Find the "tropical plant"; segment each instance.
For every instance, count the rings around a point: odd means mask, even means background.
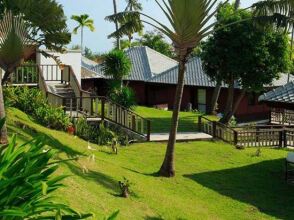
[[[220,78],[216,77],[215,80],[216,85],[215,86],[212,97],[211,102],[209,106],[209,108],[207,113],[212,115],[216,115],[217,113],[217,104],[221,90],[222,86],[222,80]],[[240,5],[240,0],[236,0],[234,4],[234,10],[237,11],[239,9]],[[233,105],[228,106],[231,108],[232,106]],[[201,52],[200,53],[201,55]]]
[[[171,127],[165,158],[159,172],[161,176],[171,177],[175,175],[174,155],[177,129],[179,120],[179,114],[183,93],[186,64],[191,53],[201,40],[210,34],[216,22],[211,22],[211,19],[216,12],[215,7],[218,1],[216,0],[172,0],[166,1],[162,0],[162,4],[157,0],[155,1],[157,4],[167,18],[170,24],[170,27],[160,22],[146,14],[139,12],[126,12],[122,14],[118,20],[123,20],[131,14],[135,19],[141,19],[144,23],[149,24],[163,33],[171,40],[174,46],[176,55],[179,62],[178,73],[178,79],[175,97]]]
[[[136,99],[134,91],[129,87],[125,86],[121,88],[117,86],[113,86],[110,90],[108,96],[112,101],[119,104],[128,109],[131,109],[135,107],[136,105]]]
[[[93,125],[89,124],[85,118],[80,118],[76,121],[75,125],[76,129],[76,135],[81,138],[92,143],[94,143],[100,145],[111,145],[113,141],[116,137],[117,136],[114,132],[107,128],[102,124],[98,126]]]
[[[138,0],[126,0],[127,4],[127,6],[123,12],[117,13],[116,6],[115,7],[115,11],[114,15],[108,16],[106,18],[107,21],[114,22],[116,25],[116,31],[112,33],[107,37],[109,38],[113,38],[114,36],[117,40],[116,45],[118,46],[117,49],[121,49],[121,45],[120,38],[125,35],[127,36],[129,41],[129,45],[131,45],[131,42],[133,38],[133,34],[136,33],[141,33],[143,30],[143,25],[140,19],[135,15],[134,17],[132,13],[125,15],[124,12],[141,12],[142,11],[142,7],[141,3],[138,2]],[[114,1],[114,5],[116,5],[115,0]],[[123,19],[121,18],[123,15]]]
[[[48,104],[46,99],[40,90],[34,88],[30,89],[27,87],[6,87],[4,91],[5,102],[6,106],[13,107],[17,108],[32,116],[39,123],[45,126],[53,129],[62,130],[66,130],[70,124],[70,119],[67,115],[62,108],[57,108],[53,107]]]
[[[224,110],[224,116],[221,120],[222,123],[229,123],[231,117],[233,116],[246,92],[252,92],[259,93],[263,91],[263,86],[272,83],[273,80],[279,77],[279,73],[287,71],[290,66],[288,36],[283,32],[274,30],[272,26],[268,26],[265,31],[256,27],[252,20],[252,13],[248,11],[240,10],[235,11],[234,5],[226,4],[219,8],[216,18],[219,22],[214,33],[203,43],[202,50],[202,57],[204,70],[212,80],[219,82],[225,82],[228,86],[228,92],[226,108]],[[241,88],[241,94],[236,97],[235,90],[235,86],[237,82]],[[219,26],[236,22],[242,20],[244,21],[237,24],[220,29]],[[239,56],[240,52],[240,48],[243,48],[241,57]]]
[[[16,136],[13,136],[11,143],[8,146],[0,148],[0,214],[2,220],[11,220],[26,219],[30,220],[35,219],[84,219],[93,215],[89,214],[81,214],[64,204],[55,202],[52,195],[55,191],[64,186],[61,182],[66,177],[65,175],[57,176],[53,174],[58,170],[58,165],[61,161],[54,160],[54,152],[44,145],[45,139],[41,137],[24,144],[18,146],[16,143]],[[0,127],[4,125],[4,118],[0,122]]]
[[[104,61],[102,65],[102,69],[105,75],[110,77],[115,81],[120,83],[120,84],[122,88],[122,82],[124,77],[126,77],[130,74],[131,68],[131,62],[127,55],[122,51],[120,50],[113,50],[106,55]]]
[[[278,27],[283,27],[286,31],[290,31],[291,33],[291,45],[290,58],[293,63],[293,56],[294,34],[294,1],[292,0],[262,0],[264,1],[259,1],[252,6],[253,10],[253,15],[258,24],[261,24],[261,26],[265,26],[270,23],[274,24]],[[290,79],[290,74],[294,72],[290,72],[289,76],[288,77],[288,83]]]
[[[89,28],[90,31],[93,32],[95,31],[94,23],[93,19],[90,19],[88,14],[83,14],[79,16],[77,15],[73,15],[72,14],[71,19],[77,22],[78,23],[78,27],[77,25],[73,30],[73,33],[76,34],[77,34],[78,30],[81,29],[81,46],[82,54],[84,50],[83,43],[84,33],[84,29],[85,27]]]
[[[5,110],[3,98],[2,85],[8,79],[11,74],[22,61],[33,53],[35,49],[43,45],[49,50],[62,51],[64,46],[70,42],[70,34],[66,28],[66,19],[61,5],[54,0],[42,0],[38,1],[24,0],[2,0],[0,6],[0,27],[1,31],[0,50],[0,66],[5,72],[0,87],[0,118],[5,118]],[[7,130],[5,124],[1,131],[1,143],[7,143]],[[41,50],[44,54],[48,56],[48,54]]]

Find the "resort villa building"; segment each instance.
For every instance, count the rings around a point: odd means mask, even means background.
[[[134,47],[127,50],[126,52],[132,63],[132,68],[131,73],[128,77],[124,79],[124,83],[131,87],[135,92],[138,105],[150,106],[165,109],[172,109],[175,94],[177,79],[178,67],[176,61],[147,47]],[[190,108],[198,110],[205,113],[209,108],[210,103],[216,83],[210,80],[203,70],[201,61],[197,56],[190,59],[187,65],[187,71],[185,77],[185,85],[181,109],[186,110]],[[104,75],[101,64],[96,63],[84,57],[82,59],[82,87],[84,90],[91,91],[103,96],[107,95],[109,78]],[[251,93],[247,93],[241,101],[235,116],[239,121],[244,121],[260,119],[267,119],[270,112],[270,108],[267,104],[258,102],[258,98],[260,94]],[[220,94],[218,105],[218,112],[223,112],[228,92],[227,86],[223,84]],[[288,79],[288,75],[282,74],[280,79],[274,81],[272,85],[265,86],[265,90],[269,91],[273,89],[286,84]],[[241,93],[240,86],[236,85],[235,92],[237,98]]]

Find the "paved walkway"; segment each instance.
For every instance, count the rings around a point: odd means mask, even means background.
[[[178,132],[177,137],[177,141],[185,141],[202,140],[211,140],[212,138],[213,137],[209,135],[201,132]],[[168,141],[169,135],[168,133],[152,133],[150,137],[150,141],[153,142],[163,142]]]

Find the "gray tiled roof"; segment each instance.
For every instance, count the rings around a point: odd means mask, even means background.
[[[151,49],[147,47],[134,47],[127,50],[126,53],[130,59],[132,63],[132,67],[130,75],[125,79],[128,80],[143,81],[147,81],[154,76],[163,72],[179,64],[174,60]],[[97,73],[97,77],[93,78],[100,78],[100,76],[104,74],[102,70],[102,66],[98,64],[94,65],[91,65],[87,62],[82,62],[82,68],[91,69]],[[88,78],[91,76],[85,76],[84,74],[83,78]]]
[[[215,82],[211,81],[209,77],[204,73],[202,68],[201,61],[199,58],[195,57],[190,60],[187,64],[187,68],[185,76],[185,85],[198,86],[209,87],[213,87],[215,86]],[[149,82],[155,83],[176,84],[177,84],[178,78],[178,66],[175,67],[160,74],[150,79]]]
[[[285,85],[272,90],[264,94],[259,97],[259,101],[273,102],[284,103],[290,103],[294,104],[294,81],[291,81]]]
[[[170,84],[177,84],[178,68],[178,62],[147,47],[134,47],[127,50],[126,53],[131,60],[132,64],[132,68],[130,76],[125,79],[127,80],[141,81],[153,83]],[[195,86],[214,87],[216,82],[211,81],[209,77],[203,71],[201,62],[200,58],[195,57],[189,60],[187,64],[187,71],[185,75],[185,85]],[[82,78],[110,78],[105,76],[102,70],[102,65],[89,60],[83,57],[82,64],[82,69],[85,69],[82,72]],[[281,74],[281,77],[278,79],[273,81],[272,85],[267,85],[264,87],[276,87],[281,86],[286,84],[288,80],[288,74]],[[241,88],[236,81],[235,88]],[[291,76],[290,80],[294,80],[294,76]],[[224,83],[222,87],[227,87]]]

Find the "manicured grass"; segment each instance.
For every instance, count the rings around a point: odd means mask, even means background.
[[[169,132],[171,123],[172,111],[169,111],[161,110],[153,108],[139,106],[134,110],[141,116],[151,120],[151,129],[152,133],[160,133]],[[200,115],[199,113],[191,112],[181,112],[180,115],[179,126],[178,131],[181,132],[190,132],[197,131],[198,129],[198,118]],[[216,120],[216,117],[212,116],[208,116],[211,120]]]
[[[46,135],[49,139],[48,144],[58,150],[57,158],[66,158],[79,155],[80,160],[60,165],[59,173],[73,175],[64,181],[67,186],[56,195],[62,200],[82,212],[93,212],[97,216],[93,219],[102,219],[116,210],[120,210],[119,219],[269,219],[293,219],[294,213],[294,186],[286,184],[283,177],[284,159],[287,153],[285,150],[261,149],[261,157],[254,156],[256,149],[237,150],[232,146],[219,142],[202,142],[180,143],[176,144],[176,177],[171,179],[155,177],[153,173],[158,170],[163,159],[166,143],[149,143],[137,144],[124,148],[120,148],[118,155],[112,154],[109,148],[90,145],[96,150],[88,150],[88,144],[84,141],[61,132],[48,129],[36,124],[22,112],[11,108],[8,112],[8,122],[10,134],[14,132],[18,133],[18,142],[22,142],[33,136],[40,134]],[[132,182],[131,188],[133,192],[132,198],[124,199],[119,197],[118,181],[123,179],[124,176]]]

